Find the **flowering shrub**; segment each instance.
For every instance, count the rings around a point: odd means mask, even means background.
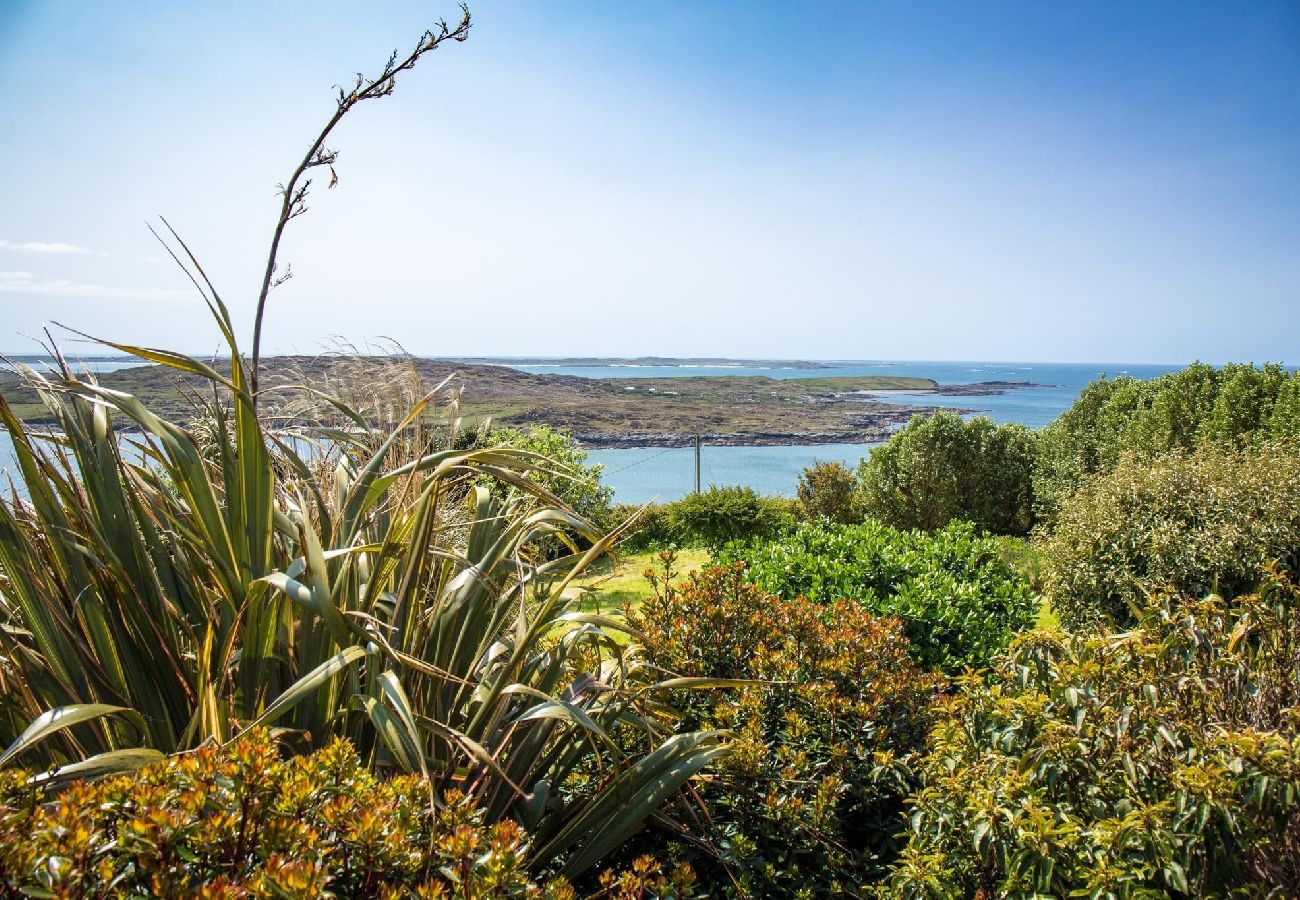
[[[854,600],[876,615],[898,616],[916,657],[926,666],[952,672],[984,664],[1008,643],[1013,633],[1031,624],[1038,605],[1031,590],[1005,561],[997,540],[978,535],[968,523],[956,522],[934,532],[898,531],[873,520],[856,526],[805,523],[771,540],[729,544],[719,556],[719,562],[745,560],[747,577],[764,591],[788,599],[803,596],[815,601]]]
[[[906,896],[1067,896],[1122,897],[1185,895],[1297,896],[1300,886],[1300,609],[1296,587],[1280,579],[1229,605],[1214,596],[1200,602],[1166,599],[1145,610],[1137,630],[1114,636],[1069,636],[1057,631],[1036,631],[1020,637],[987,680],[970,677],[946,703],[919,771],[924,785],[912,800],[910,842],[896,866],[890,894]]]
[[[282,760],[265,732],[253,732],[224,749],[209,745],[133,773],[92,782],[76,782],[51,799],[28,785],[26,772],[0,770],[0,894],[32,893],[65,896],[211,896],[215,897],[420,896],[515,896],[570,898],[574,893],[563,881],[539,886],[524,867],[525,836],[519,827],[508,820],[486,828],[465,796],[452,792],[433,808],[428,783],[417,776],[378,778],[361,765],[350,744],[339,739],[315,754]]]
[[[725,873],[706,852],[692,854],[695,866],[708,874],[716,890],[730,885],[751,896],[828,896],[859,888],[892,857],[902,796],[907,792],[904,759],[920,748],[930,720],[928,706],[938,687],[938,677],[922,672],[907,655],[907,641],[896,619],[876,618],[855,602],[816,603],[776,598],[746,580],[742,563],[692,574],[684,583],[673,584],[669,570],[654,576],[656,593],[633,618],[651,662],[682,676],[767,681],[730,691],[684,692],[677,703],[698,726],[735,729],[736,748],[703,792],[714,828],[700,835],[720,856]]]

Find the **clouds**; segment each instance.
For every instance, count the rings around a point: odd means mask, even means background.
[[[0,250],[24,254],[59,255],[89,255],[108,256],[106,252],[96,250],[65,242],[48,242],[32,241],[18,242],[0,239]]]
[[[12,294],[33,297],[53,297],[100,300],[176,301],[191,298],[191,292],[174,289],[122,287],[71,279],[57,275],[47,276],[23,270],[0,270],[0,294]],[[0,240],[0,251],[8,251],[12,253],[60,258],[93,256],[108,257],[109,253],[65,242],[18,241]]]
[[[113,300],[172,301],[190,299],[193,295],[189,291],[173,289],[120,287],[73,281],[68,279],[41,277],[26,271],[0,271],[0,293],[36,296]]]

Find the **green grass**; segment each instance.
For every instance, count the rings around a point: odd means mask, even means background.
[[[1040,598],[1040,604],[1039,609],[1035,618],[1035,627],[1057,629],[1061,627],[1059,618],[1052,607],[1050,602],[1045,596]]]
[[[819,376],[786,380],[785,385],[791,387],[797,386],[804,390],[832,393],[853,391],[888,390],[923,391],[937,389],[938,383],[932,379],[908,376]]]
[[[591,570],[591,573],[575,581],[568,590],[572,596],[581,596],[580,609],[585,612],[606,613],[618,610],[626,603],[635,608],[652,594],[652,587],[644,575],[647,569],[658,569],[660,564],[658,551],[648,551],[635,554],[615,554]],[[700,549],[678,550],[674,571],[679,576],[683,576],[708,564],[710,557],[707,551]]]

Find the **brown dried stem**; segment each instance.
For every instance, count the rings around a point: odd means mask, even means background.
[[[461,4],[462,17],[454,28],[442,21],[422,35],[415,47],[406,57],[399,60],[397,50],[392,54],[378,76],[368,80],[359,72],[351,90],[338,87],[337,108],[316,138],[287,182],[279,186],[282,204],[270,245],[262,284],[256,309],[250,381],[255,402],[258,387],[263,321],[267,298],[272,290],[289,279],[291,272],[287,266],[283,275],[276,276],[279,247],[285,229],[289,222],[307,211],[306,200],[312,179],[305,176],[310,169],[322,166],[330,167],[330,188],[337,184],[338,178],[334,168],[338,153],[324,145],[332,131],[349,111],[362,101],[386,96],[394,92],[396,77],[399,73],[413,68],[420,58],[448,40],[463,41],[467,38],[471,22],[468,6]]]

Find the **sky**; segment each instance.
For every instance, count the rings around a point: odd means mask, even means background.
[[[395,95],[358,106],[334,133],[339,185],[314,184],[308,213],[290,224],[281,255],[294,277],[270,296],[264,342],[269,351],[313,353],[342,340],[362,347],[388,337],[417,355],[658,356],[1127,362],[1300,361],[1300,2],[656,2],[475,0],[469,40],[443,46],[399,79]],[[108,339],[207,355],[220,338],[196,292],[147,229],[164,215],[199,257],[233,313],[245,350],[282,183],[333,110],[333,85],[376,71],[394,48],[407,49],[430,22],[459,15],[451,2],[175,3],[0,0],[0,351],[31,352],[47,324],[70,352],[92,352],[53,322]]]

